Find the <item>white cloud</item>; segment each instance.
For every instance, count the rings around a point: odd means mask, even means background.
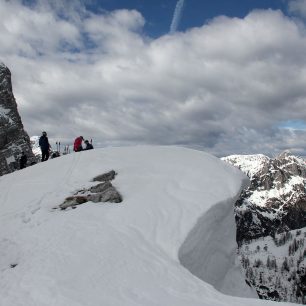
[[[127,10],[118,10],[113,12],[101,15],[92,15],[84,20],[83,24],[85,33],[94,45],[96,49],[95,51],[105,52],[113,54],[121,54],[127,56],[130,50],[134,50],[135,46],[142,46],[142,39],[138,32],[144,27],[144,20],[141,14],[134,10],[129,11]]]
[[[65,47],[62,45],[73,47],[78,46],[79,34],[80,36],[79,30],[74,24],[59,18],[51,12],[45,11],[37,11],[23,6],[15,1],[5,1],[1,3],[0,18],[0,29],[1,33],[0,40],[2,54],[11,54],[13,50],[15,55],[34,57],[39,54],[52,53]]]
[[[201,27],[192,29],[185,33],[177,33],[153,39],[144,36],[142,30],[145,21],[139,12],[126,10],[95,14],[87,11],[79,2],[75,2],[64,17],[61,4],[49,6],[47,1],[41,1],[38,6],[26,7],[16,1],[0,3],[0,58],[12,70],[14,91],[25,126],[31,136],[47,129],[50,138],[72,142],[75,136],[83,135],[102,145],[140,143],[179,144],[197,147],[218,155],[234,153],[276,153],[282,149],[292,148],[299,154],[306,154],[305,131],[289,131],[277,127],[288,120],[306,121],[306,57],[305,29],[299,24],[277,11],[254,11],[243,19],[220,17]]]
[[[288,4],[289,12],[300,15],[300,16],[305,17],[306,17],[306,0],[289,0]]]

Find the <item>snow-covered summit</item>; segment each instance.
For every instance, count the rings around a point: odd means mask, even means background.
[[[287,151],[272,159],[262,155],[241,156],[229,157],[223,159],[244,171],[250,177],[251,181],[250,187],[243,191],[236,205],[235,209],[237,225],[237,236],[238,242],[260,237],[297,229],[302,228],[306,226],[306,192],[305,188],[306,182],[306,165],[304,160]]]
[[[225,296],[208,284],[212,279],[201,280],[188,271],[190,264],[199,259],[193,249],[205,242],[210,248],[203,247],[199,256],[207,262],[210,271],[215,271],[214,285],[229,289],[231,285],[240,286],[240,291],[248,291],[247,287],[234,266],[236,250],[234,216],[230,217],[230,209],[246,180],[245,176],[238,170],[205,153],[187,149],[170,147],[130,147],[100,149],[66,155],[2,177],[0,181],[0,270],[0,300],[2,305],[11,306],[19,305],[62,306],[139,305],[143,306],[170,305],[180,306],[193,305],[267,305],[266,301]],[[121,204],[102,204],[89,202],[74,209],[63,211],[51,209],[60,204],[65,198],[81,188],[87,188],[93,185],[92,178],[113,168],[118,174],[113,183],[124,199]],[[228,227],[226,233],[218,229],[226,218]],[[205,227],[206,219],[210,225],[207,234],[197,230]],[[228,280],[227,284],[215,283],[217,279]],[[184,267],[180,261],[179,252],[184,258]],[[188,254],[192,254],[192,262],[188,262]]]
[[[270,159],[269,157],[262,154],[256,154],[254,155],[232,155],[222,158],[221,159],[237,167],[252,179],[254,175],[258,174],[259,170],[260,172],[264,166],[268,163]]]
[[[288,151],[285,151],[275,158],[273,159],[261,154],[255,155],[233,155],[221,159],[237,167],[247,175],[248,175],[251,180],[251,185],[248,191],[248,201],[256,205],[263,207],[272,207],[280,209],[289,202],[295,202],[292,200],[298,198],[305,193],[306,173],[306,164],[304,160],[295,156]]]

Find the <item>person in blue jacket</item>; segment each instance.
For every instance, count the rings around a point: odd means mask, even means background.
[[[42,157],[41,162],[48,160],[49,156],[50,146],[47,135],[46,131],[42,132],[42,135],[39,140],[39,145],[41,149]]]

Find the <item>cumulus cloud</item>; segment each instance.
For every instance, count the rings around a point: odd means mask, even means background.
[[[63,14],[61,5],[50,5],[45,0],[28,8],[17,1],[5,1],[0,3],[0,58],[12,71],[14,92],[25,127],[30,135],[40,134],[41,130],[47,130],[51,140],[71,143],[76,135],[93,138],[96,146],[131,144],[176,144],[202,149],[219,156],[235,153],[262,153],[273,155],[285,149],[292,149],[296,154],[306,155],[306,131],[302,129],[291,129],[283,123],[293,121],[306,122],[306,51],[305,28],[280,12],[270,10],[252,12],[243,19],[220,17],[201,27],[153,39],[143,35],[144,18],[139,12],[132,10],[121,10],[110,12],[93,13],[86,10],[79,1],[69,8],[69,14]]]
[[[5,1],[1,3],[0,18],[0,28],[1,36],[0,40],[1,46],[1,55],[4,56],[13,53],[18,56],[36,57],[38,55],[47,53],[51,55],[58,50],[70,47],[73,48],[78,44],[79,36],[79,29],[73,24],[63,19],[57,18],[52,12],[35,10],[22,6],[18,1]]]
[[[306,0],[289,0],[288,4],[289,12],[299,15],[305,18],[306,16]]]

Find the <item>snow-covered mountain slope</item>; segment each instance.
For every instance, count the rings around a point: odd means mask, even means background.
[[[306,290],[306,255],[305,246],[306,228],[298,230],[290,231],[277,235],[273,238],[269,236],[262,239],[254,240],[248,244],[243,244],[239,250],[239,256],[245,271],[246,280],[256,289],[262,298],[280,301],[289,301],[302,304],[306,304],[306,298],[305,294]]]
[[[271,159],[263,155],[240,155],[230,156],[222,159],[239,168],[250,177],[251,183],[249,187],[242,193],[240,198],[236,204],[235,213],[238,228],[237,233],[238,244],[243,240],[248,240],[286,231],[302,228],[306,226],[306,192],[305,188],[306,182],[306,164],[304,160],[293,155],[288,152],[284,152],[275,158]]]
[[[306,164],[304,159],[294,156],[289,152],[285,152],[273,159],[261,155],[240,155],[230,156],[222,159],[240,169],[250,177],[251,183],[247,189],[243,191],[235,206],[235,216],[237,227],[237,241],[239,245],[239,256],[245,271],[246,280],[254,287],[261,298],[283,301],[288,301],[305,304],[306,300],[306,250],[305,246],[306,220]]]
[[[0,178],[0,304],[7,306],[48,306],[155,305],[194,305],[266,305],[270,302],[252,299],[236,298],[222,294],[207,283],[212,279],[201,280],[188,271],[183,264],[188,268],[188,253],[197,253],[195,246],[202,244],[203,253],[198,257],[209,256],[210,276],[214,275],[214,268],[219,278],[222,273],[229,276],[235,265],[232,251],[235,249],[234,232],[221,234],[218,229],[225,218],[231,232],[234,228],[234,217],[229,217],[231,207],[246,179],[241,172],[227,165],[216,158],[201,152],[181,148],[165,147],[130,147],[102,149],[71,154],[36,165]],[[92,178],[113,168],[118,174],[112,183],[121,193],[124,202],[117,204],[87,203],[66,211],[52,210],[78,189],[93,186]],[[246,291],[241,278],[240,289]],[[192,256],[192,261],[201,260],[196,256]],[[179,259],[182,255],[185,260],[182,265]],[[198,229],[205,229],[209,232],[200,233]],[[224,249],[223,244],[227,246],[227,253],[223,254]],[[218,280],[213,280],[215,285],[219,285]],[[210,231],[205,224],[209,221]]]

